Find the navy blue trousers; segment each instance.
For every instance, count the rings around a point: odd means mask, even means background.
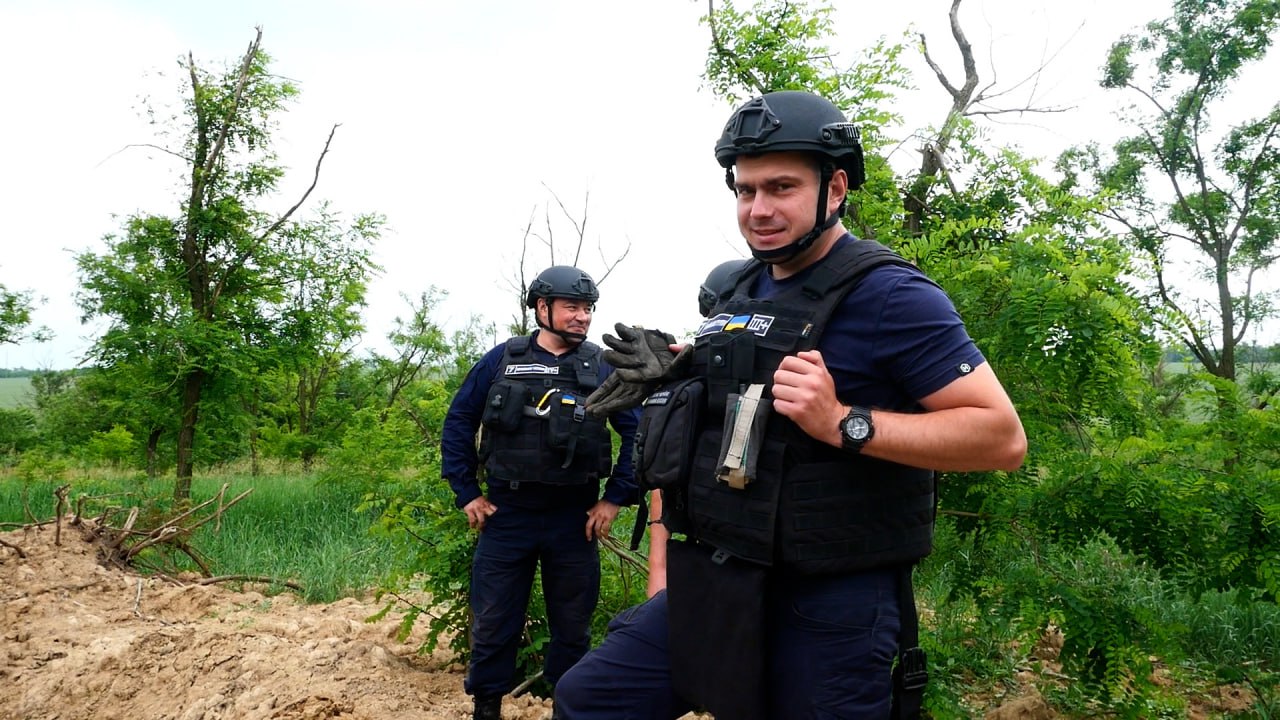
[[[766,637],[770,716],[779,720],[888,718],[891,705],[891,665],[896,654],[899,623],[895,571],[889,570],[839,576],[790,578],[773,583],[768,601],[769,625]],[[566,720],[672,720],[694,709],[673,691],[669,666],[667,601],[665,590],[643,604],[625,610],[611,621],[606,639],[559,680],[554,696],[558,715]]]
[[[550,634],[544,660],[544,679],[553,684],[591,648],[590,622],[599,598],[600,568],[597,542],[585,538],[586,512],[582,509],[529,510],[505,505],[487,519],[475,550],[470,591],[473,620],[471,630],[471,659],[464,687],[467,693],[480,697],[504,695],[516,685],[515,673],[517,652],[524,628],[535,572],[539,565]]]

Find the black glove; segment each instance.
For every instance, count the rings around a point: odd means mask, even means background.
[[[602,338],[609,348],[603,352],[603,356],[627,382],[649,382],[665,376],[676,356],[668,347],[676,341],[670,333],[617,323],[615,327],[619,337],[615,337],[606,333]]]
[[[650,383],[635,383],[624,381],[618,372],[614,372],[586,399],[586,411],[594,417],[606,417],[616,412],[638,407],[651,392],[653,388]]]
[[[676,339],[669,333],[616,323],[615,328],[619,337],[606,334],[602,338],[609,348],[603,352],[603,358],[615,368],[615,372],[587,398],[586,410],[597,417],[638,406],[660,383],[682,377],[686,372],[692,360],[692,346],[686,346],[678,353],[673,353],[669,347]]]

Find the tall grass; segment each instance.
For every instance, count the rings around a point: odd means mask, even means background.
[[[336,489],[319,485],[309,475],[250,476],[196,478],[192,488],[192,501],[197,503],[213,497],[224,483],[228,483],[227,500],[250,488],[253,492],[227,511],[220,522],[209,522],[196,531],[188,543],[201,554],[213,574],[269,577],[300,584],[307,601],[324,602],[360,594],[374,588],[389,571],[396,556],[390,541],[369,534],[372,519],[355,511],[359,499]],[[92,501],[90,507],[110,504],[148,506],[163,511],[169,504],[173,480],[148,481],[133,477],[75,480],[69,497],[113,495],[108,500]],[[55,508],[53,492],[60,483],[51,480],[25,483],[11,476],[0,476],[0,523],[20,523],[29,520],[23,508],[24,497],[32,515],[41,520],[51,519]],[[195,569],[195,564],[182,552],[165,557],[179,568]],[[284,590],[283,586],[273,586],[272,591]]]

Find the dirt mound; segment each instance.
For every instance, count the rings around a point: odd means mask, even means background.
[[[293,596],[234,591],[217,585],[179,584],[103,566],[89,532],[63,524],[60,544],[55,544],[53,526],[0,534],[0,575],[0,720],[156,719],[189,720],[249,719],[316,720],[323,718],[425,720],[470,718],[472,704],[462,690],[462,669],[444,652],[428,658],[415,654],[421,637],[401,643],[394,638],[398,617],[393,614],[378,623],[365,622],[380,606],[372,601],[348,599],[330,604],[308,605]],[[550,717],[550,702],[530,697],[505,699],[503,717],[540,720]]]

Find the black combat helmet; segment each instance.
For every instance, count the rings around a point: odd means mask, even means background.
[[[599,300],[599,293],[596,285],[591,277],[585,272],[573,266],[556,265],[548,268],[540,273],[529,286],[526,301],[527,307],[535,309],[535,320],[539,327],[557,335],[573,345],[583,342],[586,338],[585,334],[566,331],[555,328],[551,305],[554,298],[561,298],[583,300],[592,305]],[[537,301],[540,297],[547,301],[548,311],[547,324],[543,323],[536,311]]]
[[[736,259],[721,263],[711,270],[704,281],[700,286],[698,298],[700,314],[704,317],[709,317],[712,310],[720,300],[733,290],[737,277],[738,271],[746,266],[749,260],[745,259]]]
[[[820,186],[815,228],[787,247],[762,252],[752,251],[757,258],[767,262],[783,261],[806,249],[825,231],[837,223],[845,208],[844,201],[833,215],[826,218],[827,186],[836,169],[843,169],[848,177],[848,190],[857,190],[865,180],[864,158],[858,130],[833,103],[819,96],[804,91],[778,91],[754,98],[738,108],[729,119],[715,147],[716,160],[726,169],[726,184],[736,192],[733,168],[739,156],[788,151],[811,152],[820,159]]]
[[[557,265],[548,268],[540,273],[530,285],[527,293],[526,306],[535,309],[537,298],[567,298],[579,299],[594,303],[598,301],[599,293],[594,281],[587,273],[573,266]]]

